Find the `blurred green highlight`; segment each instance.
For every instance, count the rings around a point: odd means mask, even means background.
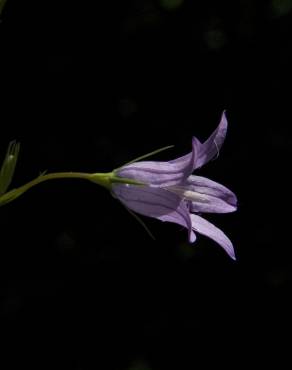
[[[184,2],[184,0],[159,0],[161,6],[167,10],[174,10],[180,7]]]
[[[282,16],[287,14],[288,13],[292,10],[292,0],[272,0],[271,3],[271,5],[274,15],[278,16]]]
[[[134,361],[130,367],[129,366],[128,370],[151,370],[149,366],[143,361]]]
[[[226,41],[226,37],[224,33],[221,29],[211,29],[205,33],[205,40],[209,48],[214,50],[219,49],[225,45],[227,40]]]
[[[0,17],[1,15],[1,14],[7,1],[8,0],[0,0]]]

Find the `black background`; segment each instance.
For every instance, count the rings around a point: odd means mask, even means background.
[[[278,369],[287,359],[292,328],[290,295],[292,282],[290,228],[290,163],[292,139],[291,133],[291,20],[292,4],[290,0],[200,1],[182,0],[82,1],[8,0],[0,26],[0,104],[1,109],[0,148],[3,157],[9,141],[17,139],[22,145],[13,186],[19,186],[45,170],[97,172],[109,171],[138,156],[169,144],[176,144],[175,148],[154,158],[166,160],[189,152],[193,135],[204,141],[217,126],[222,112],[226,108],[229,125],[227,137],[219,158],[197,172],[229,187],[239,196],[239,211],[229,215],[213,215],[208,218],[224,230],[234,243],[238,262],[233,262],[216,244],[201,236],[193,247],[187,244],[187,233],[178,226],[149,219],[144,220],[157,238],[153,242],[141,227],[106,190],[80,180],[62,180],[43,184],[1,209],[0,286],[1,301],[0,306],[1,368],[8,369],[18,366],[42,369],[198,369],[210,366],[265,366],[275,359]]]

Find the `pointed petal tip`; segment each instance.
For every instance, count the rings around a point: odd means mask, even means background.
[[[229,257],[234,261],[236,261],[237,260],[233,246],[231,242],[230,243],[228,250],[227,247],[225,250]]]
[[[221,135],[222,134],[226,135],[226,133],[228,126],[228,122],[226,114],[226,113],[225,109],[222,113],[221,117],[217,130],[218,130],[222,131]]]
[[[227,122],[226,110],[223,110],[221,117],[221,123],[223,121],[227,126],[228,120]]]
[[[202,143],[195,137],[192,138],[193,151],[196,150],[196,154],[195,158],[194,167],[193,169],[199,168],[201,167],[215,157],[219,155],[219,152],[224,142],[226,135],[228,126],[226,114],[226,109],[222,113],[219,124],[213,133],[209,137],[206,141]]]
[[[230,257],[234,260],[236,259],[234,250],[233,245],[229,238],[224,234],[222,230],[221,230],[211,223],[203,218],[195,214],[191,214],[192,226],[195,231],[211,239],[221,246]]]
[[[234,249],[232,243],[231,245],[231,241],[229,245],[224,244],[226,245],[219,244],[217,240],[217,243],[222,247],[223,247],[224,250],[230,258],[234,261],[238,260],[236,258],[236,257]]]
[[[213,239],[215,241],[222,247],[231,259],[235,261],[236,259],[235,253],[232,242],[231,242],[229,238],[228,238],[222,233],[225,237],[225,240],[221,240],[221,241]]]
[[[237,211],[238,210],[238,206],[237,202],[234,204],[229,204],[226,210],[227,211],[223,213],[232,213]]]
[[[198,138],[194,136],[192,138],[192,152],[195,160],[197,156],[200,149],[202,145],[202,144]]]
[[[196,235],[193,230],[190,230],[189,233],[189,241],[190,243],[194,243],[195,242],[197,238]]]
[[[229,204],[235,208],[235,212],[237,210],[238,206],[238,199],[236,195],[232,192],[230,190],[230,193],[228,195],[227,200]]]

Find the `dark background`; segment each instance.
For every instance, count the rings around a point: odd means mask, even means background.
[[[9,141],[17,139],[22,146],[13,186],[18,186],[38,175],[42,170],[96,172],[109,171],[137,156],[173,143],[175,148],[154,158],[167,160],[189,152],[193,134],[203,141],[217,127],[222,111],[226,109],[229,122],[228,134],[219,158],[197,172],[231,188],[239,197],[239,210],[235,214],[213,215],[208,218],[224,230],[234,243],[238,262],[233,262],[216,244],[201,236],[193,246],[187,244],[187,233],[178,226],[149,219],[144,220],[157,238],[153,242],[139,224],[103,189],[80,180],[62,180],[43,184],[1,209],[0,286],[0,306],[1,368],[76,369],[150,370],[169,369],[199,369],[211,366],[265,366],[275,360],[278,370],[288,358],[292,325],[291,315],[292,259],[290,236],[290,161],[292,146],[291,126],[292,0],[199,1],[181,0],[84,1],[8,0],[0,23],[0,100],[1,104],[0,149],[3,158]]]

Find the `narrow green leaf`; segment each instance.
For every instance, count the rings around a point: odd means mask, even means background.
[[[141,218],[136,214],[129,209],[129,208],[125,206],[126,210],[133,216],[144,229],[150,237],[151,238],[154,240],[156,240],[153,234],[152,233]]]
[[[20,144],[13,141],[14,142],[10,142],[0,171],[0,195],[4,194],[6,192],[10,185],[13,178],[18,157],[20,148]]]

